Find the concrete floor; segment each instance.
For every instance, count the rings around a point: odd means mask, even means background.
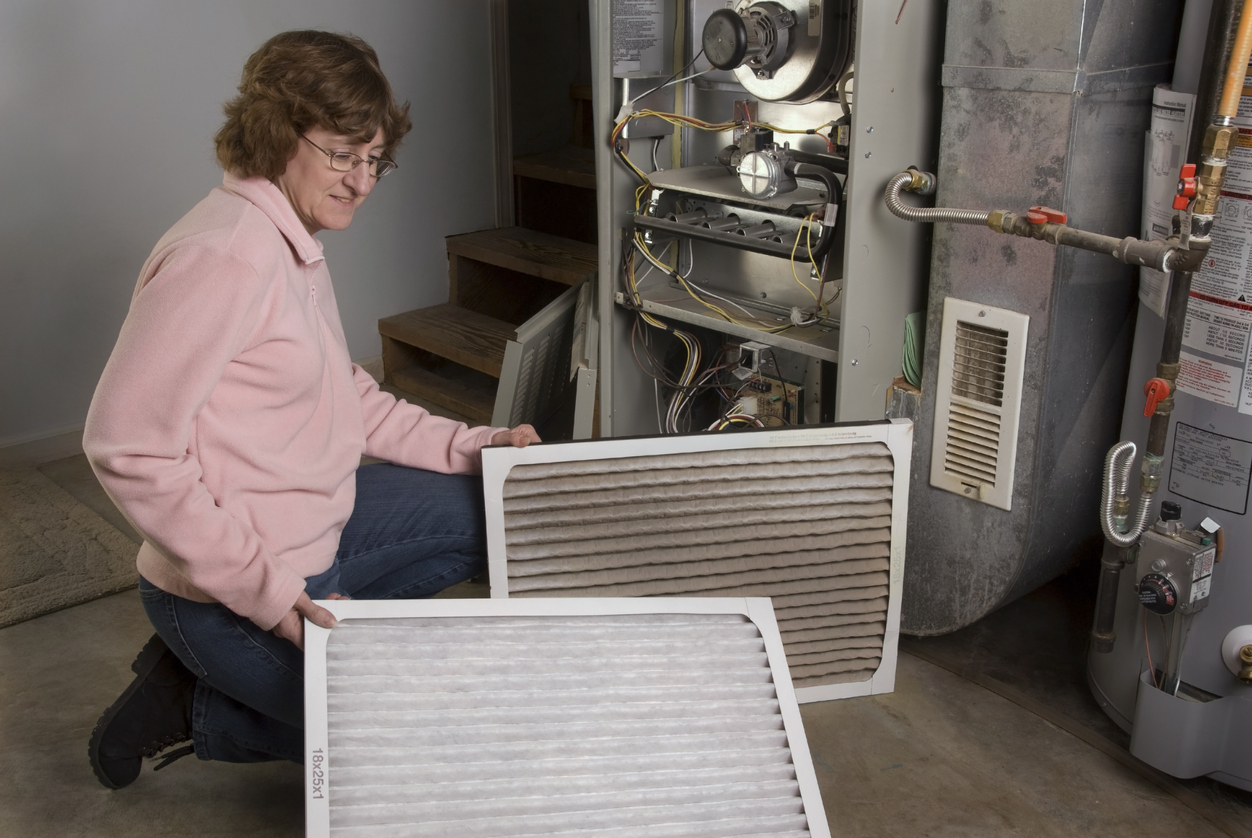
[[[828,814],[837,834],[860,836],[1100,835],[1105,836],[1242,836],[1252,808],[1252,795],[1206,780],[1177,781],[1159,775],[1123,753],[1127,737],[1107,720],[1086,691],[1083,658],[1094,569],[1086,568],[1064,577],[964,630],[945,637],[903,642],[894,694],[804,706],[802,712]],[[0,629],[0,836],[155,836],[172,835],[295,836],[303,834],[302,770],[293,764],[229,765],[186,758],[155,774],[148,768],[131,787],[108,792],[96,782],[86,760],[87,739],[100,713],[130,681],[129,663],[151,633],[134,590]],[[124,526],[78,457],[40,467],[77,499]],[[453,595],[486,595],[485,586],[469,583]]]

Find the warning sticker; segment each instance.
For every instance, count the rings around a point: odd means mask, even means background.
[[[1240,389],[1243,382],[1243,368],[1221,363],[1185,351],[1180,353],[1181,369],[1177,382],[1178,390],[1230,407],[1238,406]]]
[[[1192,289],[1219,299],[1242,302],[1252,301],[1252,275],[1248,272],[1252,265],[1252,195],[1227,191],[1223,191],[1218,211],[1219,215],[1212,232],[1212,244],[1200,270],[1193,279]]]
[[[1241,514],[1246,514],[1249,484],[1252,480],[1252,442],[1232,438],[1182,423],[1177,423],[1168,484],[1169,490],[1179,496],[1205,504],[1211,507]]]
[[[1240,304],[1234,305],[1198,292],[1192,292],[1183,337],[1184,345],[1243,365],[1247,355],[1247,344],[1252,322],[1246,317],[1237,316],[1245,310],[1252,310],[1252,305]]]
[[[1183,371],[1178,381],[1180,390],[1221,405],[1235,407],[1242,413],[1252,414],[1252,376],[1245,371],[1252,368],[1252,94],[1252,90],[1245,89],[1235,122],[1239,133],[1231,152],[1217,217],[1211,235],[1211,246],[1200,269],[1193,277],[1183,343],[1192,353],[1183,352]]]
[[[664,75],[664,33],[663,28],[664,8],[662,0],[612,0],[612,43],[614,75]]]

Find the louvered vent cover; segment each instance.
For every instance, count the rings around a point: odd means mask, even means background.
[[[1011,509],[1017,435],[1023,380],[1028,317],[1018,313],[949,298],[945,300],[931,467],[931,485],[1007,510]]]
[[[341,620],[336,629],[306,628],[306,791],[309,836],[508,838],[512,836],[646,836],[826,838],[829,831],[769,602],[761,599],[591,600],[450,600],[430,602],[324,602]]]
[[[559,406],[570,387],[570,352],[577,326],[576,317],[577,306],[584,283],[570,288],[516,330],[517,340],[507,341],[491,424],[501,427],[512,427],[522,423],[538,423],[548,418]]]
[[[484,474],[492,596],[499,597],[650,596],[771,596],[799,700],[805,702],[893,690],[912,427],[906,420],[865,426],[800,428],[778,431],[607,440],[484,450]]]

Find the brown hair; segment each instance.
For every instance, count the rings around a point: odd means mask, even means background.
[[[386,143],[384,154],[390,158],[411,126],[408,103],[398,106],[373,48],[358,37],[308,30],[285,32],[272,37],[246,61],[239,89],[241,94],[223,106],[227,119],[215,138],[217,160],[225,169],[245,177],[261,176],[272,179],[282,174],[296,150],[299,135],[317,126],[368,143],[381,127]]]

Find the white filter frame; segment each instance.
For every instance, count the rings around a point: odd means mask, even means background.
[[[798,426],[779,431],[637,437],[536,444],[523,448],[492,446],[482,450],[484,492],[486,512],[490,588],[492,598],[508,598],[503,488],[510,469],[519,464],[576,462],[588,459],[606,459],[770,447],[797,447],[828,444],[884,443],[893,457],[892,508],[888,610],[880,664],[873,677],[864,681],[805,687],[794,690],[799,703],[806,703],[888,693],[893,692],[897,662],[913,433],[913,423],[907,419],[891,419],[880,422],[848,425]]]
[[[340,623],[357,619],[537,617],[687,614],[743,615],[755,625],[763,640],[809,830],[812,838],[829,838],[830,831],[785,654],[770,599],[756,597],[679,597],[671,598],[454,599],[432,600],[324,600],[316,603],[332,612]],[[330,838],[330,765],[326,650],[333,629],[325,629],[305,620],[305,737],[306,835],[310,838]]]

